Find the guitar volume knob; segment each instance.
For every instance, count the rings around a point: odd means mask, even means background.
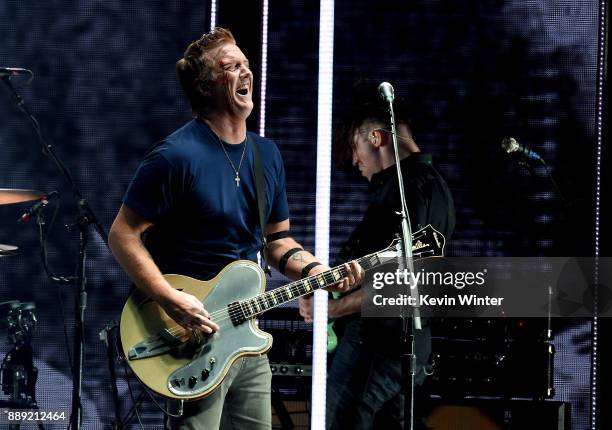
[[[198,380],[196,376],[191,376],[189,379],[189,387],[192,388],[195,386]]]
[[[210,374],[210,370],[208,369],[203,369],[201,373],[202,380],[204,380],[208,378]]]

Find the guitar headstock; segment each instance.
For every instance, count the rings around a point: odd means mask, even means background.
[[[412,249],[413,253],[413,258],[417,259],[433,257],[439,257],[444,255],[445,247],[445,237],[438,231],[429,224],[428,225],[419,230],[412,235],[413,243]],[[394,256],[403,256],[402,238],[397,238],[380,254],[382,254],[389,258],[389,252]]]

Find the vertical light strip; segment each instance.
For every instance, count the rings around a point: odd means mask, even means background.
[[[263,0],[262,9],[262,34],[261,57],[261,74],[260,83],[261,87],[260,98],[260,108],[259,129],[259,133],[261,136],[265,136],[266,104],[267,74],[267,59],[268,37],[268,0]]]
[[[318,94],[317,158],[315,236],[315,254],[325,264],[329,258],[330,181],[331,165],[332,101],[333,79],[334,2],[333,0],[320,0],[320,14]],[[313,353],[311,429],[318,430],[325,428],[326,382],[327,358],[327,291],[316,291],[314,302]]]
[[[217,15],[217,0],[211,0],[211,4],[210,23],[210,30],[214,29],[216,25]]]
[[[599,282],[598,272],[599,270],[600,240],[600,213],[601,207],[600,203],[601,189],[601,160],[602,156],[604,108],[603,104],[604,86],[605,55],[606,35],[606,0],[600,0],[599,21],[598,62],[596,116],[597,117],[596,130],[597,137],[596,158],[595,211],[595,238],[594,236],[595,275],[594,284],[598,286]],[[598,406],[597,401],[598,355],[598,292],[595,288],[594,295],[594,308],[592,350],[591,383],[591,430],[597,430],[597,410]]]

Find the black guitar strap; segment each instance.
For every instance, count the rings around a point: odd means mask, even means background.
[[[253,140],[251,140],[247,135],[247,139],[252,141],[252,145],[254,157],[255,177],[256,194],[258,207],[258,216],[260,225],[262,245],[261,252],[260,252],[265,273],[271,276],[271,270],[265,259],[265,256],[268,249],[265,233],[265,210],[267,203],[267,195],[265,185],[263,170],[259,149],[257,143]]]

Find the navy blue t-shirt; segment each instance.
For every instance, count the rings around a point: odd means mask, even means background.
[[[125,205],[155,225],[146,232],[145,245],[162,272],[183,274],[201,279],[211,279],[226,265],[238,259],[255,260],[261,245],[261,241],[254,173],[253,143],[257,143],[263,168],[267,195],[266,219],[264,224],[280,222],[289,219],[283,162],[279,150],[273,142],[248,131],[247,141],[237,145],[230,145],[220,141],[205,122],[194,119],[168,137],[147,154],[133,178],[123,199]],[[238,168],[245,144],[246,150],[240,171],[240,187],[236,186],[234,170],[220,145],[225,148],[235,167]]]

